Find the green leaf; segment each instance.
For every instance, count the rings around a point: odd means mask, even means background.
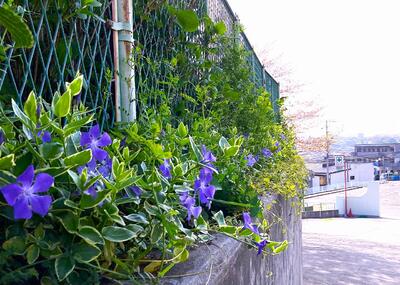
[[[199,162],[203,160],[202,154],[201,154],[200,150],[195,143],[193,138],[190,136],[189,135],[190,144],[193,151],[196,157]]]
[[[37,123],[37,117],[36,113],[37,109],[37,104],[36,97],[33,91],[31,91],[24,105],[24,111],[27,116],[35,123]]]
[[[224,22],[222,21],[217,22],[214,26],[215,30],[218,35],[224,35],[226,33],[227,29],[227,28]]]
[[[14,154],[11,154],[4,157],[0,158],[0,170],[10,170],[14,165],[15,167],[15,162],[14,158],[15,158]]]
[[[65,210],[63,211],[54,213],[63,225],[66,230],[70,233],[75,234],[73,233],[77,233],[79,225],[79,218],[76,213],[73,212],[69,210]]]
[[[62,118],[62,117],[66,117],[70,112],[72,99],[71,91],[69,88],[63,95],[59,97],[58,101],[55,103],[55,107],[54,112],[56,116]]]
[[[197,14],[192,10],[176,10],[175,13],[177,20],[177,22],[185,32],[193,32],[197,31],[198,28],[200,23]]]
[[[108,240],[114,242],[123,242],[131,239],[135,237],[135,233],[125,228],[118,227],[114,226],[107,226],[109,227],[104,227],[102,230],[103,237]]]
[[[26,256],[28,264],[31,264],[35,262],[39,256],[40,250],[38,246],[33,244],[27,249],[27,253]]]
[[[69,156],[64,159],[64,162],[66,166],[83,165],[84,165],[89,162],[92,158],[92,153],[90,149],[88,149],[74,154]]]
[[[104,191],[99,191],[97,192],[97,196],[95,199],[91,196],[86,194],[83,194],[81,199],[80,202],[80,207],[83,209],[87,209],[92,208],[100,204],[106,197],[109,192],[110,191],[102,190]]]
[[[62,155],[64,150],[62,144],[57,142],[49,142],[51,143],[46,143],[39,146],[39,151],[41,156],[46,160],[52,160],[60,158]]]
[[[164,228],[161,224],[157,224],[152,228],[151,235],[151,243],[154,244],[158,242],[161,239],[164,232]]]
[[[135,238],[136,237],[145,230],[144,229],[142,226],[134,224],[129,224],[125,227],[129,230],[131,231],[135,234]]]
[[[144,214],[129,214],[131,215],[124,216],[124,218],[130,221],[138,223],[147,225],[149,222],[146,218]]]
[[[288,246],[288,241],[286,240],[284,241],[278,246],[273,248],[273,253],[277,254],[281,252],[287,248]]]
[[[184,122],[180,122],[179,126],[178,127],[178,135],[182,138],[186,137],[188,133],[187,127],[182,123]]]
[[[65,279],[74,269],[75,267],[75,261],[71,258],[68,256],[61,256],[55,260],[55,270],[58,280],[61,281]]]
[[[90,244],[104,244],[104,240],[101,234],[95,228],[88,226],[84,226],[79,229],[79,236],[81,236],[84,240]]]
[[[219,211],[218,212],[214,214],[214,217],[213,215],[214,220],[216,220],[219,226],[219,227],[226,226],[226,225],[223,212],[221,210]]]
[[[227,157],[231,157],[237,155],[239,151],[240,147],[238,146],[232,146],[230,147],[225,149],[224,154]]]
[[[35,129],[35,125],[34,124],[25,114],[18,106],[16,102],[12,99],[12,108],[14,112],[14,113],[23,124],[31,130],[33,130]]]
[[[23,255],[25,251],[26,245],[24,238],[17,236],[16,236],[4,242],[2,246],[4,250],[16,255]]]
[[[79,75],[70,83],[66,83],[66,87],[71,90],[71,95],[74,96],[79,95],[77,94],[81,93],[82,88],[83,84],[83,75]]]
[[[233,235],[236,233],[237,228],[234,226],[225,225],[220,227],[220,231],[221,231],[228,234]]]
[[[231,147],[230,143],[228,142],[226,138],[222,136],[219,141],[219,145],[221,149],[222,150],[224,151],[226,149],[230,147]]]
[[[79,243],[81,244],[77,244],[73,245],[72,250],[73,256],[76,261],[85,263],[86,262],[90,262],[98,257],[101,253],[100,249],[93,245],[91,245],[84,243]]]
[[[11,37],[15,44],[14,47],[17,48],[32,48],[34,41],[33,36],[27,24],[23,21],[22,17],[17,14],[13,11],[1,5],[0,10],[0,25],[4,27],[4,30],[6,30],[10,33]]]

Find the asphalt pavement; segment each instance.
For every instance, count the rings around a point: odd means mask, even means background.
[[[303,252],[304,274],[304,285],[366,284],[370,285],[379,284],[400,284],[400,182],[390,182],[381,186],[380,190],[381,196],[381,218],[343,218],[321,219],[303,219]]]

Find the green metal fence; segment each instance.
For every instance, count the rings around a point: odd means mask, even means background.
[[[104,127],[111,127],[115,119],[115,113],[112,78],[114,71],[112,43],[112,31],[104,20],[112,19],[110,1],[100,1],[104,4],[93,12],[100,17],[89,16],[84,20],[63,7],[59,7],[60,3],[75,3],[75,1],[35,0],[15,0],[14,3],[24,8],[24,18],[34,35],[34,46],[30,49],[9,49],[4,60],[0,62],[0,87],[1,101],[9,102],[12,97],[21,104],[32,89],[37,95],[49,99],[56,90],[63,90],[63,83],[72,79],[79,70],[84,75],[85,81],[81,99],[85,104],[100,114],[99,118]],[[134,65],[136,69],[136,90],[139,102],[151,92],[159,92],[158,96],[183,96],[195,93],[193,85],[181,87],[179,93],[169,92],[171,87],[165,85],[167,73],[159,73],[170,63],[163,61],[167,53],[188,52],[183,45],[171,46],[174,38],[179,36],[178,27],[171,23],[171,19],[162,1],[133,0],[134,23],[133,32],[135,40],[135,60],[142,60],[142,64]],[[207,14],[215,21],[224,21],[230,33],[238,20],[225,0],[196,0],[192,1],[168,0],[174,6],[195,10],[200,17]],[[240,39],[245,47],[250,51],[249,61],[254,71],[254,81],[258,87],[264,86],[271,95],[274,109],[278,113],[279,84],[267,72],[253,50],[246,36],[242,32]],[[182,43],[197,42],[198,33],[190,33]],[[146,101],[141,104],[155,104],[156,102]],[[152,64],[158,64],[156,73]],[[200,74],[191,74],[194,78]],[[2,6],[5,0],[0,0]],[[145,60],[151,59],[151,63]]]
[[[110,126],[114,120],[114,105],[111,93],[111,83],[108,79],[113,73],[113,59],[111,47],[111,30],[107,28],[106,23],[94,17],[89,17],[84,20],[77,15],[71,15],[73,11],[60,7],[58,3],[74,3],[74,1],[63,1],[45,0],[37,1],[26,0],[22,1],[14,1],[14,5],[20,5],[24,10],[24,18],[34,36],[34,46],[30,49],[18,49],[10,48],[7,52],[6,59],[0,63],[0,93],[4,102],[9,102],[11,97],[22,103],[32,89],[39,96],[49,99],[56,90],[63,90],[65,81],[71,81],[79,70],[84,75],[85,83],[80,99],[91,108],[95,108],[100,117],[103,124]],[[96,9],[97,14],[106,19],[111,17],[111,9],[108,4]],[[0,4],[3,6],[4,0]]]
[[[271,100],[275,113],[278,113],[279,109],[278,103],[279,95],[279,84],[267,71],[256,54],[250,42],[244,32],[240,32],[240,40],[244,46],[250,53],[249,58],[249,63],[253,70],[254,81],[258,87],[265,87],[267,91],[271,94]],[[207,12],[210,17],[213,21],[223,21],[227,27],[228,32],[233,32],[234,26],[238,23],[238,19],[228,3],[227,0],[207,0]]]

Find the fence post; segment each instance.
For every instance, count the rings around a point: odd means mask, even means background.
[[[136,101],[135,78],[134,68],[132,63],[133,57],[133,48],[134,44],[133,31],[133,4],[131,0],[113,0],[113,13],[114,47],[115,81],[115,96],[116,118],[117,122],[131,122],[136,120]]]

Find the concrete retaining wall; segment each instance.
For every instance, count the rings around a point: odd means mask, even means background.
[[[266,199],[266,203],[276,200],[272,205],[271,213],[267,215],[272,219],[278,218],[282,221],[271,227],[271,239],[279,241],[287,239],[290,244],[287,250],[279,255],[266,257],[258,256],[256,250],[247,248],[244,244],[222,235],[217,235],[213,241],[206,245],[202,245],[191,250],[189,260],[174,267],[168,274],[167,278],[164,278],[161,283],[165,285],[171,285],[186,284],[195,285],[199,284],[220,285],[251,285],[255,284],[270,285],[301,285],[303,277],[302,274],[302,250],[301,227],[301,216],[293,205],[293,201],[285,199],[281,197],[270,197]],[[178,277],[180,274],[185,276]]]

